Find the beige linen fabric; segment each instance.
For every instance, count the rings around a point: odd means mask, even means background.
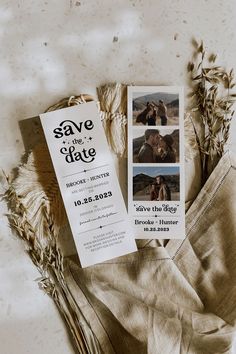
[[[221,160],[186,214],[187,236],[185,240],[170,240],[165,247],[143,247],[137,252],[84,269],[79,268],[76,257],[67,257],[66,280],[75,299],[98,341],[102,351],[106,354],[114,353],[125,354],[211,354],[232,353],[232,344],[236,329],[236,166],[235,158],[227,152]]]

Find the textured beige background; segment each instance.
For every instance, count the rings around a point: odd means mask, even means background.
[[[187,85],[186,65],[192,53],[191,40],[192,36],[204,40],[208,48],[219,53],[219,62],[235,69],[236,45],[235,25],[236,13],[236,2],[232,0],[134,0],[130,1],[124,0],[86,0],[10,1],[2,0],[0,4],[0,90],[1,94],[0,167],[8,171],[17,164],[23,151],[23,144],[17,122],[23,118],[37,115],[60,98],[76,93],[94,93],[96,86],[106,82],[115,81],[145,85]],[[5,217],[1,216],[0,232],[0,332],[1,354],[53,354],[72,353],[65,330],[55,308],[48,297],[38,290],[37,283],[33,281],[39,275],[25,255],[21,244],[10,234]],[[236,121],[231,135],[236,139]],[[5,213],[5,206],[1,205],[1,215]],[[236,140],[231,146],[236,150]]]

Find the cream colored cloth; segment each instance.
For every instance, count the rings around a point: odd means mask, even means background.
[[[98,341],[102,351],[106,354],[116,353],[121,354],[215,354],[232,353],[231,347],[235,336],[236,324],[236,160],[227,152],[223,157],[189,209],[186,216],[187,236],[185,240],[170,240],[165,247],[144,247],[137,252],[84,269],[79,268],[76,257],[67,257],[66,280],[76,301]]]

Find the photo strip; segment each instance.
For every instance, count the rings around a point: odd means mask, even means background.
[[[166,86],[156,87],[132,86],[128,88],[128,206],[129,216],[132,223],[136,239],[163,238],[168,239],[174,238],[183,239],[185,236],[185,212],[184,169],[184,110],[183,89],[179,87]]]

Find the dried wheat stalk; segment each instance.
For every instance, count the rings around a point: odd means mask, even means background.
[[[99,345],[97,341],[71,293],[64,278],[64,261],[62,253],[58,245],[58,236],[59,228],[55,221],[59,222],[55,217],[56,213],[53,207],[58,208],[57,203],[52,203],[52,199],[48,199],[44,184],[40,185],[41,180],[37,176],[37,171],[40,175],[40,170],[30,168],[28,169],[21,166],[20,169],[21,173],[15,181],[6,176],[8,187],[4,196],[5,199],[11,212],[8,216],[10,224],[15,230],[18,237],[24,242],[25,248],[33,263],[37,268],[40,274],[38,281],[40,288],[53,299],[68,329],[71,336],[74,349],[80,354],[101,354]],[[87,102],[94,99],[88,95],[81,95],[76,97],[73,96],[62,100],[47,110],[49,111]],[[33,204],[28,202],[32,192],[28,185],[30,180],[33,188],[36,180],[39,192],[35,197]],[[27,164],[32,167],[32,155]],[[54,192],[60,196],[58,186]],[[47,206],[46,199],[51,207]],[[35,211],[35,205],[37,205],[36,212]],[[48,170],[54,175],[53,171]],[[31,175],[28,174],[31,170]],[[58,198],[54,196],[57,201]]]
[[[64,276],[64,262],[62,253],[58,245],[58,235],[59,229],[58,220],[63,223],[62,212],[54,209],[63,207],[59,191],[49,157],[39,158],[39,146],[28,156],[28,161],[25,165],[20,167],[17,179],[13,180],[6,176],[8,187],[4,197],[7,202],[11,212],[8,216],[11,226],[15,229],[18,236],[24,243],[26,250],[32,261],[37,268],[41,276],[38,280],[39,286],[53,299],[67,326],[72,337],[76,352],[83,354],[100,354],[101,350],[97,340],[79,308],[66,283]],[[119,84],[103,85],[98,91],[98,95],[100,102],[100,106],[104,109],[99,113],[111,148],[119,157],[125,153],[126,145],[126,117],[122,109],[126,106],[126,86]],[[63,99],[53,106],[49,107],[47,111],[52,111],[74,105],[85,103],[94,100],[92,96],[88,95],[81,95],[77,96],[73,96]],[[48,183],[43,183],[46,177],[56,185],[52,192],[48,196]],[[49,159],[45,171],[45,158]],[[39,178],[41,174],[46,172],[45,178]],[[38,158],[36,164],[34,153],[35,152]],[[40,167],[43,160],[44,168]]]
[[[8,216],[11,226],[15,229],[18,236],[25,244],[25,248],[33,263],[37,268],[41,276],[38,280],[40,288],[52,298],[61,314],[61,315],[65,322],[74,342],[74,347],[78,353],[84,354],[93,353],[88,346],[85,333],[84,333],[80,324],[80,319],[78,315],[78,309],[65,281],[63,273],[64,272],[63,257],[57,243],[57,235],[54,234],[53,222],[50,216],[45,210],[45,218],[47,219],[49,227],[48,232],[45,236],[47,242],[45,245],[45,240],[40,239],[30,223],[28,219],[28,213],[22,204],[20,198],[16,193],[14,187],[10,178],[6,176],[8,187],[4,197],[7,200],[9,208],[11,212]]]
[[[206,51],[202,41],[199,45],[195,40],[193,43],[195,48],[194,57],[194,61],[188,64],[188,70],[191,74],[192,90],[189,96],[192,100],[191,105],[191,110],[193,118],[192,121],[201,158],[202,172],[202,185],[206,180],[218,162],[224,152],[229,136],[230,123],[235,112],[232,108],[236,98],[236,94],[231,91],[235,86],[233,69],[229,71],[220,66],[215,65],[216,55],[212,54],[206,58]],[[202,126],[203,134],[200,133],[196,127],[198,122]],[[207,66],[204,65],[207,60]]]

